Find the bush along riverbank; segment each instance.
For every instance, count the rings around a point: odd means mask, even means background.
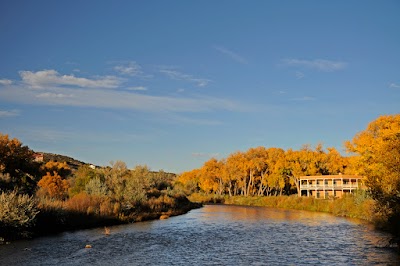
[[[190,202],[185,196],[177,194],[175,195],[168,195],[161,192],[158,197],[151,197],[145,202],[132,206],[122,206],[119,204],[113,204],[106,198],[95,197],[85,194],[81,194],[71,201],[41,200],[40,202],[33,197],[29,197],[25,195],[17,195],[15,192],[9,193],[0,193],[0,204],[4,204],[0,211],[0,244],[19,239],[36,237],[66,231],[122,224],[158,219],[165,219],[169,217],[183,214],[195,208],[200,208],[202,204]]]

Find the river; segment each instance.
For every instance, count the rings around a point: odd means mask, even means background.
[[[371,226],[361,221],[337,217],[323,213],[265,208],[221,205],[208,205],[202,208],[191,211],[187,214],[167,219],[110,227],[110,235],[104,235],[104,228],[100,228],[70,232],[28,240],[18,241],[0,247],[0,265],[125,265],[329,265],[399,265],[400,259],[394,249],[383,247],[388,240],[388,235],[374,230]],[[91,248],[84,247],[91,244]]]

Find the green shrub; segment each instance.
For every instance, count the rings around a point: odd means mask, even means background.
[[[26,195],[20,195],[15,191],[10,192],[2,192],[0,195],[0,242],[5,239],[9,239],[23,237],[28,237],[30,234],[30,229],[34,227],[36,221],[36,217],[39,212],[37,206],[36,202],[32,196]]]
[[[32,196],[24,195],[20,195],[15,191],[11,192],[2,192],[0,195],[0,227],[24,228],[28,228],[33,226],[35,222],[35,216],[39,213],[36,202]]]

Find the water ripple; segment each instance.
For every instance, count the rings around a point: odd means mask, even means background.
[[[174,217],[167,220],[154,221],[111,227],[111,235],[105,236],[102,228],[65,233],[49,237],[44,237],[28,241],[18,241],[8,245],[0,246],[0,265],[173,265],[334,265],[397,265],[400,259],[393,249],[379,247],[378,243],[389,236],[375,231],[367,224],[358,221],[335,217],[327,214],[298,211],[280,210],[256,207],[209,205],[182,216]],[[93,248],[84,248],[89,243]]]

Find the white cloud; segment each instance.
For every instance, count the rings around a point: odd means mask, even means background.
[[[12,80],[6,79],[0,79],[0,85],[10,85],[14,82]]]
[[[53,87],[40,90],[32,89],[23,83],[16,85],[11,85],[6,87],[0,88],[0,98],[4,101],[16,103],[44,105],[71,106],[102,108],[130,109],[153,112],[162,112],[166,111],[173,112],[201,112],[217,110],[236,111],[246,111],[250,108],[242,104],[225,99],[199,96],[195,97],[185,97],[157,96],[145,95],[129,91],[100,89],[96,90],[88,90],[84,88],[68,87],[64,86],[60,87]]]
[[[175,70],[171,69],[161,69],[160,72],[166,75],[170,78],[176,80],[181,80],[196,83],[198,87],[203,87],[207,86],[210,81],[212,80],[200,78],[196,78],[191,75],[185,74]]]
[[[46,70],[37,72],[25,71],[21,71],[21,81],[15,81],[10,85],[0,87],[0,98],[4,102],[26,104],[60,106],[72,106],[99,108],[124,109],[137,110],[151,112],[167,112],[174,113],[197,112],[207,112],[219,110],[241,112],[253,111],[256,107],[223,98],[208,97],[199,95],[195,96],[182,96],[182,94],[177,94],[173,96],[159,96],[142,94],[134,91],[143,91],[148,88],[140,86],[129,88],[125,88],[119,85],[119,80],[105,78],[99,79],[78,78],[73,76],[60,75],[56,70]],[[200,120],[193,121],[194,123],[211,124],[220,123],[217,121]],[[178,77],[188,79],[193,77],[187,75],[179,74],[179,72],[172,72]],[[12,114],[3,112],[2,116],[9,116]],[[89,87],[93,87],[96,85],[98,89],[86,89]],[[110,86],[115,89],[109,90]],[[185,118],[180,118],[180,120],[185,120]]]
[[[226,47],[217,46],[213,47],[218,51],[225,55],[226,55],[230,58],[237,62],[242,64],[246,64],[248,63],[246,59],[234,52],[225,48]]]
[[[35,72],[29,71],[20,71],[19,73],[23,82],[27,85],[33,88],[45,88],[55,86],[73,86],[85,88],[117,88],[122,81],[118,78],[114,76],[109,76],[99,77],[92,79],[75,77],[74,75],[63,75],[59,74],[56,70],[44,70]]]
[[[21,113],[17,110],[0,110],[0,118],[13,117],[17,116]]]
[[[143,75],[142,67],[134,61],[130,61],[132,62],[125,63],[114,67],[113,69],[117,72],[123,75],[132,76],[139,76]]]
[[[299,67],[315,69],[320,71],[329,72],[338,71],[343,69],[347,67],[347,63],[345,62],[337,61],[333,61],[321,59],[310,60],[292,59],[284,59],[283,61],[282,59],[283,65],[294,67]]]
[[[75,96],[72,94],[68,94],[70,95],[59,93],[46,92],[44,93],[40,93],[35,96],[38,98],[72,98]]]
[[[400,85],[395,83],[390,83],[389,86],[389,88],[393,88],[396,89],[400,88]]]

